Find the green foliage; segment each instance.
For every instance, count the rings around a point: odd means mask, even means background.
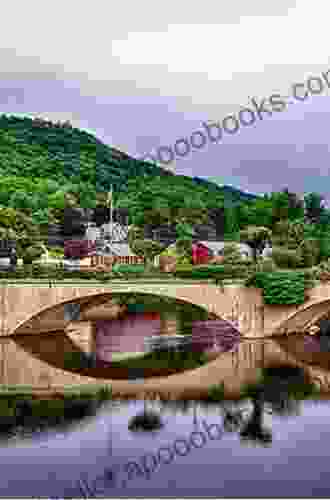
[[[130,228],[128,237],[129,245],[132,251],[138,256],[144,257],[146,262],[145,270],[149,271],[153,263],[153,259],[158,255],[165,249],[164,245],[158,242],[153,240],[143,239],[143,229],[136,226]]]
[[[191,241],[193,237],[194,233],[192,226],[192,225],[185,222],[181,222],[176,225],[177,240],[186,240]]]
[[[291,269],[300,268],[304,266],[304,261],[302,260],[302,256],[301,252],[296,250],[290,249],[286,247],[273,247],[272,252],[272,258],[275,264],[280,268]]]
[[[129,177],[138,175],[143,177],[145,174],[162,175],[164,171],[157,166],[130,158],[126,155],[107,146],[90,134],[64,124],[56,124],[44,120],[2,115],[0,119],[0,166],[1,174],[8,176],[21,176],[27,179],[46,178],[64,184],[69,181],[76,184],[84,184],[89,183],[97,191],[108,191],[112,183],[118,189],[121,185],[126,186]]]
[[[24,249],[22,257],[23,259],[24,264],[32,264],[33,261],[39,259],[44,252],[43,247],[40,245],[33,245],[29,247]]]
[[[207,401],[214,402],[219,402],[224,400],[225,398],[225,390],[224,383],[220,383],[222,384],[217,384],[210,387],[210,389],[209,389],[206,397]]]
[[[273,259],[274,258],[267,257],[269,258],[263,258],[258,260],[256,264],[256,271],[259,272],[274,272],[277,270],[277,266]]]
[[[225,271],[224,266],[220,265],[216,265],[208,266],[207,265],[201,266],[196,266],[184,265],[186,266],[181,265],[180,267],[178,264],[176,270],[174,274],[177,277],[184,279],[184,278],[189,279],[206,279],[217,278],[222,279],[225,275]]]
[[[50,258],[56,258],[63,259],[64,257],[64,248],[62,247],[51,247],[53,248],[48,248],[48,253]]]
[[[176,277],[184,279],[197,279],[204,280],[213,279],[219,280],[228,279],[245,279],[249,273],[248,266],[244,265],[229,266],[219,265],[202,265],[198,266],[178,266],[174,274]]]
[[[228,205],[230,206],[225,206],[225,211],[224,209],[225,217],[225,226],[224,228],[225,234],[230,235],[237,233],[239,230],[239,210],[236,206]]]
[[[257,272],[245,282],[246,286],[253,286],[263,289],[263,295],[265,304],[284,304],[288,305],[293,304],[303,304],[306,298],[306,291],[311,285],[311,276],[305,275],[305,272],[275,272],[271,273],[261,272]]]
[[[302,200],[299,200],[296,194],[288,191],[288,189],[285,189],[280,192],[272,193],[270,197],[271,202],[272,206],[272,214],[273,226],[277,222],[284,219],[295,220],[304,217],[304,211],[303,204]]]
[[[141,256],[145,258],[146,262],[146,269],[149,269],[152,264],[153,260],[156,256],[160,254],[164,247],[163,245],[156,241],[150,240],[135,240],[130,246],[132,250],[137,256]]]
[[[321,261],[326,260],[330,258],[330,239],[327,235],[326,237],[322,236],[319,241],[319,260]]]
[[[302,263],[303,267],[310,267],[314,266],[317,262],[319,258],[320,253],[319,248],[319,243],[314,240],[303,240],[299,246],[299,249],[298,249],[302,259]]]
[[[326,211],[324,204],[324,200],[323,196],[318,193],[313,192],[308,194],[304,197],[305,207],[305,211],[306,219],[311,223],[316,223],[320,222],[322,216]]]
[[[163,224],[175,224],[179,230],[188,225],[207,222],[208,216],[207,209],[212,208],[222,207],[224,198],[220,191],[213,191],[211,197],[209,188],[198,184],[191,178],[184,176],[175,176],[169,177],[157,176],[159,177],[137,178],[129,180],[127,193],[121,197],[119,202],[120,206],[128,208],[132,215],[132,223],[142,227],[146,224],[152,224],[156,226]]]
[[[244,259],[242,257],[240,251],[238,247],[235,243],[226,243],[224,244],[223,253],[224,258],[223,262],[225,266],[228,265],[232,265],[241,264]]]
[[[145,266],[143,265],[137,265],[119,264],[115,264],[113,267],[113,271],[116,272],[126,274],[140,274],[145,272]]]
[[[19,211],[12,208],[0,208],[0,233],[2,238],[7,239],[11,239],[16,240],[18,257],[22,257],[25,249],[40,242],[40,234],[37,226],[35,226],[27,215]]]

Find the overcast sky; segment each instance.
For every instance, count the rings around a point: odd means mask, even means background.
[[[73,125],[91,132],[108,144],[137,157],[156,151],[159,146],[173,146],[177,139],[190,136],[194,131],[203,130],[202,122],[218,121],[250,104],[253,97],[260,101],[275,93],[289,97],[291,85],[330,70],[329,39],[330,4],[328,0],[279,0],[275,2],[236,0],[228,2],[196,2],[189,0],[158,2],[148,0],[111,2],[107,0],[80,1],[76,0],[34,0],[30,2],[12,0],[1,7],[0,47],[1,63],[0,102],[1,112],[48,118],[55,121],[70,120]],[[312,96],[304,102],[295,102],[284,111],[257,120],[253,125],[241,127],[235,135],[224,134],[222,140],[214,145],[210,141],[200,151],[195,151],[167,166],[180,174],[215,178],[219,184],[229,184],[250,192],[261,193],[288,187],[295,192],[319,191],[330,200],[329,167],[330,89],[326,88],[322,94]]]

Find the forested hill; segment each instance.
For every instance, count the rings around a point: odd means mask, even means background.
[[[123,153],[106,145],[89,133],[72,127],[68,122],[60,123],[54,123],[40,119],[23,118],[14,116],[0,115],[0,173],[7,176],[11,175],[31,178],[46,178],[64,182],[68,180],[72,183],[86,182],[93,184],[97,191],[108,190],[111,184],[115,186],[126,185],[129,177],[142,174],[157,175],[171,175],[169,172],[147,163],[135,160]]]
[[[193,180],[204,187],[207,188],[211,191],[216,191],[221,192],[226,200],[230,200],[234,203],[239,202],[245,202],[254,201],[261,197],[260,196],[242,191],[238,189],[231,186],[223,185],[225,186],[220,186],[208,180],[197,177],[193,177]]]
[[[45,190],[45,180],[50,184],[47,188],[48,193],[54,193],[66,186],[75,186],[76,192],[81,192],[81,199],[87,198],[92,191],[97,192],[108,191],[112,184],[117,191],[126,191],[129,179],[146,176],[153,177],[158,176],[171,178],[173,187],[173,177],[177,178],[178,184],[182,184],[182,176],[176,176],[167,170],[146,162],[138,161],[119,151],[103,143],[91,134],[73,127],[68,122],[56,123],[37,118],[20,117],[14,116],[0,115],[0,204],[19,207],[28,201],[23,199],[23,192],[34,195]],[[234,201],[246,201],[256,199],[254,195],[247,194],[228,186],[221,187],[204,179],[190,178],[190,189],[196,184],[197,189],[202,188],[211,195],[224,194],[224,199]],[[39,208],[47,206],[46,200],[37,200],[35,196],[35,203]],[[73,190],[68,187],[67,191]]]

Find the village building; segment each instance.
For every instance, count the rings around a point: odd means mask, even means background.
[[[226,245],[233,244],[237,247],[243,259],[248,258],[252,258],[253,255],[251,247],[245,243],[232,242],[226,241],[200,241],[196,243],[201,247],[199,248],[204,248],[208,250],[210,258],[218,256],[223,256],[224,248]]]

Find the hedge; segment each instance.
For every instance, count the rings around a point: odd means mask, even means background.
[[[126,273],[131,274],[131,273],[136,274],[144,273],[145,271],[145,266],[143,265],[137,265],[130,264],[132,265],[126,264],[115,264],[113,267],[113,271],[126,274]]]
[[[306,272],[281,272],[277,271],[268,273],[264,272],[257,272],[245,282],[245,286],[254,286],[263,289],[263,295],[265,304],[281,304],[290,305],[294,304],[299,305],[303,303],[306,299],[306,291],[314,284],[311,274]]]
[[[179,278],[194,279],[221,279],[240,278],[244,279],[248,276],[249,268],[249,264],[242,263],[235,265],[216,265],[186,266],[178,267],[174,273],[175,276]]]
[[[0,279],[15,279],[38,278],[42,278],[54,280],[75,279],[84,279],[88,280],[95,279],[102,281],[106,279],[110,279],[109,273],[105,272],[89,272],[77,270],[66,270],[59,266],[45,266],[37,264],[33,264],[28,266],[19,267],[14,270],[0,270]]]

